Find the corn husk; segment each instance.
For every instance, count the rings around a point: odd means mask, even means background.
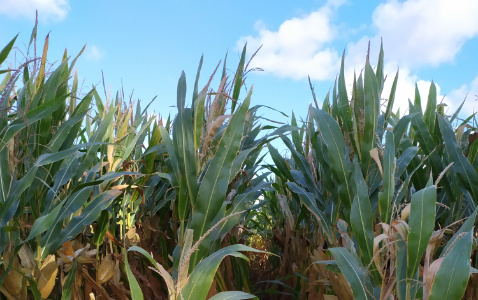
[[[100,285],[106,282],[111,278],[112,278],[115,273],[116,265],[115,259],[113,258],[112,254],[105,256],[102,260],[100,265],[98,269],[98,274],[97,281]]]

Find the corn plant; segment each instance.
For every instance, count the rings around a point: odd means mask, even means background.
[[[168,173],[167,177],[175,196],[170,206],[177,231],[175,238],[176,246],[173,252],[174,281],[176,286],[174,294],[168,287],[170,299],[177,297],[184,286],[178,286],[180,279],[178,274],[193,274],[203,261],[209,259],[217,253],[226,249],[235,249],[235,244],[221,250],[221,244],[234,244],[233,241],[224,240],[227,235],[240,220],[248,206],[259,197],[263,189],[268,187],[268,183],[263,180],[268,174],[257,175],[262,145],[275,136],[275,133],[259,137],[262,128],[256,124],[256,112],[259,107],[249,108],[252,91],[252,87],[240,106],[237,103],[246,73],[244,69],[246,48],[244,48],[239,65],[232,81],[228,79],[225,63],[218,90],[212,93],[209,88],[212,77],[201,91],[198,90],[198,81],[202,63],[201,59],[194,87],[191,107],[186,107],[186,78],[184,73],[179,77],[177,95],[177,105],[178,113],[171,125],[172,137],[165,127],[159,126],[152,131],[156,136],[158,152],[168,154],[166,159],[161,158]],[[187,264],[181,264],[179,253],[184,253],[187,231],[196,246],[187,259]],[[250,289],[247,279],[239,288]],[[216,281],[222,282],[222,276],[219,271]],[[220,291],[225,291],[226,287],[218,283]],[[230,114],[225,113],[231,101]],[[169,265],[167,256],[162,262]],[[207,283],[206,292],[210,289],[211,283]],[[185,265],[187,270],[180,269]],[[214,268],[212,275],[217,274]],[[213,286],[212,293],[217,290]]]
[[[351,100],[349,101],[344,78],[344,57],[336,85],[333,90],[331,104],[329,93],[324,99],[322,109],[318,108],[314,93],[315,107],[310,106],[308,118],[300,130],[292,130],[292,141],[287,137],[281,137],[291,154],[291,160],[285,160],[272,148],[270,152],[275,164],[273,171],[284,183],[275,187],[280,194],[285,189],[293,193],[315,218],[329,250],[320,253],[320,264],[327,263],[327,254],[334,257],[333,264],[319,270],[323,272],[337,271],[350,285],[351,289],[329,276],[331,285],[341,298],[384,299],[394,295],[402,299],[415,298],[419,284],[423,286],[421,294],[425,297],[436,297],[437,293],[451,298],[464,293],[470,267],[468,258],[471,250],[476,200],[477,174],[474,168],[474,153],[465,158],[462,148],[472,148],[463,144],[464,138],[457,139],[442,105],[437,105],[435,84],[431,85],[426,110],[422,114],[420,94],[416,92],[414,104],[410,102],[410,113],[402,117],[392,112],[398,76],[397,71],[385,110],[381,112],[381,96],[384,82],[383,69],[383,51],[381,47],[376,72],[372,68],[367,55],[364,73],[354,80]],[[444,260],[451,251],[465,251],[454,272],[459,272],[465,276],[447,277],[448,294],[441,293],[446,271],[449,266],[445,264],[440,272],[440,262],[433,259],[442,243],[449,251],[441,252]],[[450,239],[444,230],[433,232],[436,222],[445,228],[455,231],[463,218],[470,218]],[[408,223],[398,217],[403,207],[413,208]],[[418,272],[420,262],[425,254],[424,269],[431,270],[429,266],[435,264],[431,274]],[[440,273],[440,285],[432,280]],[[466,136],[470,135],[475,128],[469,126]],[[460,248],[453,247],[459,240]],[[458,116],[456,111],[451,121]]]
[[[133,108],[123,109],[120,97],[104,107],[95,87],[82,98],[79,95],[76,72],[70,86],[69,82],[77,56],[70,62],[66,50],[60,65],[50,73],[47,69],[48,36],[46,37],[42,58],[29,59],[15,70],[6,70],[1,92],[1,107],[0,154],[1,158],[0,185],[0,216],[2,227],[0,234],[0,247],[4,262],[0,284],[2,293],[7,296],[23,298],[27,295],[27,285],[35,297],[47,297],[55,288],[57,276],[65,277],[64,269],[58,270],[57,264],[70,265],[66,272],[71,279],[68,284],[59,287],[65,294],[71,294],[74,278],[92,278],[83,268],[69,268],[74,264],[87,264],[96,270],[96,277],[105,282],[103,269],[108,259],[114,264],[117,259],[99,249],[109,226],[114,234],[117,224],[110,224],[108,209],[113,208],[112,212],[116,220],[126,226],[119,226],[119,240],[122,240],[134,222],[134,215],[143,199],[139,196],[141,191],[134,183],[141,180],[142,174],[136,172],[132,162],[140,157],[142,143],[152,121],[137,105],[136,116],[132,116]],[[94,240],[76,240],[77,236],[88,226],[100,219],[96,226]],[[14,45],[15,38],[1,51],[2,63]],[[94,98],[98,109],[96,117],[90,118],[90,106]],[[93,279],[88,286],[94,285],[94,289],[104,291]],[[36,42],[36,25],[32,34],[32,42]],[[98,247],[89,252],[88,242]]]

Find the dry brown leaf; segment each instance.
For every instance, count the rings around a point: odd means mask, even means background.
[[[33,253],[29,247],[25,244],[21,247],[21,248],[18,253],[19,259],[20,257],[21,264],[23,267],[32,271],[36,268],[37,264]]]
[[[129,247],[138,245],[140,241],[140,237],[139,236],[136,232],[136,227],[132,226],[134,227],[130,227],[127,233],[126,232],[125,243],[126,247],[130,248]]]
[[[54,255],[50,254],[44,260],[38,275],[37,280],[37,287],[40,292],[43,299],[48,297],[52,291],[55,285],[56,276],[58,272],[58,266]]]
[[[402,209],[401,214],[401,219],[402,221],[406,221],[406,220],[410,214],[411,204],[412,203],[408,203],[405,207],[406,208]]]
[[[376,148],[372,148],[374,149],[370,150],[370,154],[371,158],[375,161],[383,178],[383,171],[379,156],[378,149]]]
[[[435,279],[435,277],[443,261],[444,257],[443,257],[436,259],[429,267],[427,271],[426,277],[427,289],[429,295]]]

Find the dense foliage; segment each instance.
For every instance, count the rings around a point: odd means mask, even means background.
[[[276,127],[258,115],[261,106],[250,106],[253,88],[247,90],[244,84],[248,72],[244,47],[236,72],[229,75],[224,61],[221,74],[216,76],[220,63],[206,85],[200,90],[201,57],[189,107],[185,73],[180,74],[177,90],[177,116],[166,120],[149,115],[139,102],[126,101],[121,94],[100,96],[96,86],[85,94],[79,93],[77,75],[73,71],[77,56],[71,60],[66,51],[59,65],[51,73],[47,69],[48,35],[41,56],[28,59],[15,69],[2,67],[13,47],[16,37],[0,52],[3,78],[0,90],[0,249],[2,260],[0,268],[0,296],[9,299],[247,299],[256,297],[264,299],[450,299],[475,298],[475,228],[478,199],[478,146],[474,115],[462,121],[457,110],[452,116],[445,113],[445,105],[437,102],[436,87],[432,82],[424,111],[418,89],[406,115],[392,111],[399,73],[395,76],[390,94],[384,96],[383,49],[374,69],[367,54],[364,71],[355,76],[349,92],[344,77],[344,57],[335,86],[319,106],[311,83],[313,102],[306,118],[299,123],[293,113],[290,124]],[[217,89],[210,87],[214,77],[220,77]],[[29,46],[36,44],[36,25]]]

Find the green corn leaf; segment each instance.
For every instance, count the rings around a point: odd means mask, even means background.
[[[186,78],[184,70],[183,72],[182,70],[181,75],[178,81],[177,90],[177,105],[178,113],[180,113],[184,110],[185,106],[186,90]]]
[[[311,91],[314,101],[316,108],[318,108],[318,103],[316,97],[314,88],[311,82],[310,76],[308,76],[309,87]],[[321,109],[327,110],[324,107]],[[325,105],[325,101],[324,100],[323,105]]]
[[[478,174],[477,172],[463,154],[460,147],[457,142],[456,138],[451,126],[447,120],[442,117],[443,116],[438,115],[438,120],[440,131],[444,141],[446,150],[450,159],[450,161],[454,163],[452,167],[458,178],[465,188],[469,191],[473,198],[475,205],[478,203]]]
[[[2,204],[6,201],[11,182],[12,178],[12,172],[15,171],[10,169],[9,160],[9,151],[6,147],[1,150],[0,151],[0,203],[3,203]]]
[[[376,140],[376,130],[379,112],[380,100],[378,81],[369,62],[368,57],[365,65],[364,82],[364,128],[363,139],[361,147],[361,156],[362,160],[361,164],[362,168],[362,172],[366,177],[370,162],[370,152],[374,147]]]
[[[109,213],[107,210],[103,210],[101,213],[96,225],[93,239],[94,243],[98,246],[102,244],[103,242],[104,237],[108,229],[109,225]]]
[[[352,189],[349,180],[352,172],[352,168],[345,154],[345,142],[340,128],[335,120],[327,113],[321,110],[311,108],[310,111],[316,122],[321,136],[326,145],[329,159],[333,174],[335,177],[338,184],[338,193],[347,212],[350,211],[353,197],[352,196]]]
[[[50,175],[54,176],[54,183],[53,187],[49,189],[45,198],[43,202],[43,207],[44,205],[46,211],[50,211],[54,199],[60,191],[60,187],[68,183],[76,172],[80,161],[80,157],[84,154],[80,152],[76,152],[69,156],[68,156],[62,161],[55,164],[55,168],[53,167],[51,169],[57,169],[56,174],[53,170]],[[57,164],[60,167],[56,168]]]
[[[42,155],[38,157],[37,161],[35,162],[35,166],[39,166],[38,167],[47,165],[64,159],[72,155],[77,152],[78,152],[79,149],[85,148],[87,149],[92,147],[101,145],[105,145],[107,143],[99,142],[89,142],[91,143],[80,144],[73,146],[68,149],[61,151],[56,152],[54,153],[50,153],[42,154]]]
[[[383,42],[381,39],[381,44],[379,54],[376,70],[376,74],[378,86],[378,95],[380,96],[382,93],[383,88],[384,84],[384,73],[383,69],[384,65],[384,55],[383,46]]]
[[[0,65],[5,61],[13,46],[18,36],[18,33],[0,52]]]
[[[474,227],[474,225],[476,221],[478,210],[478,208],[475,210],[472,215],[470,215],[460,228],[453,236],[448,242],[443,249],[440,255],[440,257],[442,257],[446,254],[448,253],[448,248],[454,245],[455,239],[457,239],[457,237],[461,236],[461,233],[465,233],[471,231]]]
[[[31,110],[23,117],[17,119],[9,124],[5,130],[0,131],[0,151],[5,147],[7,142],[18,132],[27,126],[32,124],[42,119],[51,115],[55,111],[59,108],[64,100],[63,96],[50,101],[43,104]]]
[[[300,137],[299,130],[292,130],[291,132],[292,138],[296,151],[297,151],[303,155],[304,155],[304,149],[303,151],[302,141]],[[294,114],[292,111],[292,115],[291,124],[292,126],[297,127],[297,122]]]
[[[73,140],[75,140],[70,137],[76,137],[79,129],[81,128],[77,125],[81,126],[81,122],[86,114],[87,110],[82,113],[70,118],[61,124],[56,132],[50,140],[48,145],[45,150],[44,153],[48,152],[52,153],[57,151],[61,149],[63,150],[71,146],[72,146]]]
[[[116,112],[115,107],[107,112],[103,120],[101,121],[96,130],[93,134],[89,139],[90,142],[103,142],[109,138],[107,133],[109,128],[112,128],[113,118]],[[100,145],[93,145],[87,149],[86,153],[83,158],[77,172],[76,177],[80,178],[85,170],[97,159],[97,155]]]
[[[348,250],[342,247],[336,248],[330,248],[329,250],[332,254],[339,267],[341,272],[344,276],[351,287],[353,292],[354,298],[358,300],[363,300],[374,299],[373,294],[373,287],[371,283],[370,278],[360,265],[358,261],[348,252]]]
[[[168,131],[162,126],[159,127],[159,128],[162,140],[162,141],[165,145],[168,153],[169,158],[168,161],[171,166],[172,171],[171,182],[174,187],[178,186],[178,181],[179,172],[178,160],[176,156],[174,148],[173,143],[170,138]]]
[[[129,284],[129,289],[131,293],[131,296],[132,300],[142,300],[144,299],[143,294],[139,285],[130,268],[130,266],[128,260],[128,254],[124,255],[125,269]]]
[[[62,295],[61,300],[70,300],[72,296],[71,294],[73,285],[75,281],[77,266],[77,259],[75,259],[72,267],[68,273],[68,275],[65,280],[65,282],[62,289]]]
[[[186,300],[201,300],[206,298],[219,265],[225,256],[230,256],[242,258],[248,260],[247,257],[240,253],[239,251],[250,251],[263,253],[263,252],[247,246],[239,244],[236,244],[220,249],[204,259],[196,266],[190,275],[188,282],[181,292],[182,296]]]
[[[350,136],[350,140],[355,142],[354,135],[353,116],[352,111],[349,104],[345,82],[344,70],[344,66],[345,50],[343,53],[340,72],[338,80],[338,98],[339,112],[343,123],[345,127],[345,134],[348,134]],[[352,143],[355,152],[357,152],[358,145]]]
[[[51,245],[42,249],[42,257],[47,257],[45,256],[54,251],[64,243],[69,240],[73,239],[76,235],[82,231],[84,227],[89,225],[96,220],[97,220],[102,210],[106,209],[116,197],[120,195],[122,192],[118,190],[109,190],[100,194],[94,198],[88,204],[79,216],[73,217],[63,230],[61,231],[60,235],[55,237],[51,242]]]
[[[251,88],[248,95],[238,110],[232,117],[218,146],[216,154],[210,163],[199,188],[196,205],[189,228],[193,229],[196,241],[212,226],[210,222],[215,219],[217,212],[219,211],[226,196],[229,182],[230,170],[233,166],[235,158],[240,147],[245,119],[249,107],[251,95],[253,89]],[[205,256],[205,252],[209,245],[202,245],[199,251],[194,254],[192,260],[192,266],[196,265],[199,260],[200,256]]]
[[[5,226],[10,220],[14,215],[18,207],[20,200],[20,198],[24,191],[30,186],[34,179],[37,171],[38,167],[34,166],[20,180],[12,183],[5,201],[0,207],[0,228]]]
[[[373,215],[369,197],[368,196],[368,190],[359,166],[357,159],[354,160],[352,178],[353,182],[354,198],[350,215],[350,222],[354,235],[356,239],[365,265],[369,265],[372,260],[373,252],[373,242],[374,238],[373,225]]]
[[[208,299],[211,300],[238,300],[255,298],[255,296],[251,294],[239,291],[229,291],[227,292],[221,292],[217,294],[210,298]]]
[[[179,182],[181,187],[187,187],[184,194],[182,190],[180,191],[179,206],[185,206],[190,202],[194,207],[198,191],[196,159],[194,140],[194,132],[192,111],[190,108],[186,108],[181,112],[179,112],[174,122],[173,129],[173,142],[180,174],[179,177]],[[185,217],[183,215],[182,221]]]
[[[330,91],[329,91],[324,99],[322,109],[323,110],[329,113],[331,113],[330,108],[329,97]],[[317,109],[319,108],[317,107],[316,107]]]
[[[396,267],[397,265],[396,272],[397,284],[398,300],[406,300],[407,290],[407,280],[406,282],[407,276],[407,244],[400,235],[397,234],[396,253]]]
[[[429,90],[427,106],[424,115],[424,120],[426,124],[431,135],[434,135],[435,125],[435,114],[437,103],[437,92],[436,87],[433,81],[432,82]]]
[[[386,129],[388,125],[389,120],[392,110],[395,98],[396,89],[398,80],[399,72],[399,70],[398,69],[394,79],[390,93],[389,100],[388,98],[387,106],[384,117],[384,129]]]
[[[468,232],[454,234],[460,236],[454,239],[452,248],[449,250],[448,254],[444,256],[443,260],[437,273],[434,280],[428,300],[435,300],[462,299],[470,276],[470,258],[473,241],[473,231]]]
[[[280,176],[287,180],[291,181],[295,181],[294,180],[287,165],[285,160],[284,159],[279,153],[276,148],[269,144],[268,147],[269,153],[277,168],[280,173]]]
[[[246,49],[247,45],[248,44],[244,45],[239,64],[235,75],[234,82],[234,87],[233,91],[232,96],[231,112],[234,113],[237,102],[239,98],[240,92],[242,86],[244,73]]]
[[[121,165],[123,161],[127,160],[135,148],[138,147],[138,141],[142,135],[146,130],[150,128],[151,124],[154,119],[152,117],[150,120],[145,122],[140,129],[134,136],[134,138],[127,144],[122,157],[119,164],[117,165]],[[139,143],[140,146],[143,143]]]
[[[69,74],[71,74],[73,70],[77,60],[79,58],[86,48],[86,44],[85,44],[80,51],[75,57],[72,61],[69,68]]]
[[[319,223],[324,234],[328,237],[329,241],[334,241],[333,237],[331,227],[327,219],[324,214],[319,208],[315,199],[312,193],[307,192],[303,189],[293,182],[286,182],[287,186],[291,189],[292,192],[296,193],[299,197],[302,203],[315,217]]]
[[[196,99],[194,103],[194,141],[195,151],[199,150],[201,141],[201,137],[203,129],[204,120],[205,106],[206,93],[202,92]]]
[[[364,117],[362,112],[364,112],[365,106],[365,98],[364,100],[365,95],[363,79],[363,74],[362,71],[357,79],[356,86],[357,92],[356,90],[356,95],[357,99],[355,103],[357,104],[357,108],[353,108],[358,110],[356,110],[356,118],[358,122],[357,121],[358,124],[362,123],[359,133],[360,138],[361,142],[363,138],[363,127]]]
[[[146,257],[156,269],[158,273],[162,276],[167,286],[168,290],[170,296],[174,294],[175,293],[175,289],[173,280],[171,276],[161,265],[157,263],[154,259],[148,252],[141,248],[136,246],[133,246],[128,249],[128,253],[130,251],[136,251],[140,253]],[[135,280],[134,276],[131,273],[131,280]]]
[[[388,224],[391,216],[391,210],[392,200],[394,195],[395,189],[395,182],[394,178],[395,170],[395,156],[394,137],[392,131],[387,131],[386,135],[386,139],[385,150],[383,161],[383,180],[382,191],[379,192],[378,199],[379,208],[381,221]]]
[[[294,159],[296,166],[304,179],[307,187],[314,195],[317,200],[319,200],[319,205],[324,209],[326,205],[325,201],[316,186],[314,180],[309,163],[308,162],[303,155],[298,152],[294,147],[289,139],[285,136],[281,136],[282,140],[289,149]]]
[[[417,84],[415,84],[415,94],[413,106],[413,112],[418,112],[423,115],[421,103],[421,99],[419,91]],[[412,112],[412,108],[410,106],[410,112]]]
[[[229,181],[230,182],[232,182],[238,173],[241,169],[246,159],[248,159],[251,152],[257,148],[251,148],[244,150],[240,151],[234,160],[233,164],[230,170]]]
[[[221,209],[225,211],[220,215],[229,215],[245,210],[247,204],[251,203],[263,193],[255,191],[261,187],[265,188],[269,186],[268,184],[265,184],[261,186],[253,186],[254,190],[249,192],[238,195],[234,198],[233,205],[230,209],[226,209],[228,204],[226,202]],[[217,234],[210,234],[210,240],[219,243],[230,230],[239,223],[243,215],[238,215],[228,219],[227,221],[223,222],[217,231]],[[214,245],[211,242],[210,252],[214,249]],[[219,215],[214,222],[219,222]],[[250,206],[249,209],[253,209]]]
[[[203,62],[203,55],[201,55],[201,56],[197,72],[194,86],[192,102],[192,107],[196,108],[196,102],[195,104],[197,97],[198,99],[198,84],[200,76],[200,74]]]
[[[144,172],[149,173],[153,171],[154,162],[156,154],[156,152],[154,152],[146,153],[151,150],[152,150],[152,148],[160,144],[161,136],[157,123],[156,122],[153,124],[153,128],[149,139],[148,148],[145,153],[144,162],[145,162],[144,167],[145,168]]]
[[[55,239],[55,235],[56,233],[55,229],[63,220],[83,206],[83,205],[89,197],[93,186],[88,186],[74,192],[63,201],[58,204],[52,211],[45,215],[37,219],[33,225],[31,232],[27,239],[28,241],[37,235],[42,233],[46,230],[48,231],[42,239],[42,246],[49,246],[51,238]],[[60,208],[59,212],[57,212],[57,208]]]
[[[339,123],[341,122],[339,114],[339,109],[337,93],[337,80],[336,78],[334,85],[332,99],[332,117]]]
[[[419,143],[421,148],[425,154],[430,156],[431,164],[432,169],[435,177],[436,177],[442,172],[445,167],[441,158],[439,154],[436,150],[436,145],[423,119],[421,114],[415,114],[411,120],[411,124],[415,132],[415,138]],[[441,179],[440,183],[444,188],[450,200],[454,201],[455,197],[452,191],[447,175],[446,175]]]
[[[458,115],[462,108],[466,100],[466,97],[462,102],[458,108],[449,120],[450,123],[454,123],[453,122],[458,116]]]
[[[95,87],[93,87],[92,92],[94,96],[95,101],[97,110],[100,117],[103,117],[105,109],[104,110],[104,106],[100,96],[99,95]]]
[[[415,158],[419,149],[418,147],[408,147],[403,152],[397,160],[396,162],[395,175],[395,179],[399,179],[405,171],[408,166],[412,160],[414,158]]]
[[[408,258],[407,269],[407,278],[412,279],[418,269],[421,258],[424,254],[435,225],[436,203],[436,187],[432,185],[416,192],[413,194],[411,202],[411,210],[409,218],[409,227],[407,251]]]
[[[25,243],[34,238],[40,234],[48,230],[56,225],[55,222],[59,212],[63,205],[67,200],[67,198],[63,200],[57,205],[55,207],[50,213],[42,216],[36,219],[32,226],[31,230],[28,236],[23,242]]]

